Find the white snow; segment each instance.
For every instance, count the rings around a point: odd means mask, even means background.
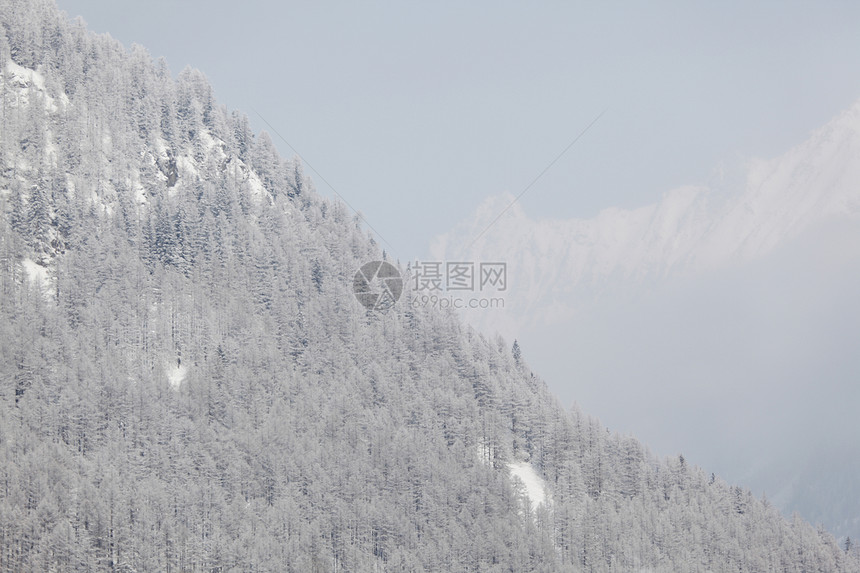
[[[249,189],[249,193],[253,199],[257,199],[264,196],[268,195],[268,194],[259,178],[256,173],[251,169],[247,182]]]
[[[183,181],[190,180],[195,180],[198,178],[199,174],[196,163],[193,159],[186,155],[183,154],[176,157],[176,164],[180,174],[179,178]]]
[[[47,291],[50,287],[50,279],[48,275],[48,269],[27,258],[22,261],[22,266],[30,283],[37,286],[44,291]]]
[[[516,462],[508,462],[506,465],[514,482],[522,485],[525,494],[529,500],[530,506],[533,511],[542,504],[548,504],[550,500],[547,496],[546,482],[528,461],[518,461]],[[476,446],[476,452],[480,461],[485,465],[491,465],[496,453],[496,448],[489,439],[481,438]]]
[[[178,389],[184,380],[187,373],[187,367],[180,365],[170,365],[167,369],[168,384],[174,389]]]
[[[0,71],[0,84],[4,88],[2,97],[6,99],[12,107],[29,105],[31,97],[35,95],[35,101],[42,103],[49,114],[57,113],[59,109],[56,98],[49,94],[46,88],[44,76],[38,72],[21,66],[9,59]],[[58,148],[48,124],[45,128],[46,137],[43,151],[46,162],[55,166],[58,156]],[[16,165],[19,169],[26,170],[31,167],[19,157],[12,161],[17,161]],[[68,104],[68,98],[65,93],[60,93],[59,102],[64,109]],[[13,96],[7,98],[7,94]]]
[[[167,159],[168,145],[166,141],[162,137],[158,137],[154,139],[153,145],[157,154],[163,159]]]
[[[214,157],[219,161],[226,159],[227,155],[225,151],[225,143],[219,138],[213,137],[209,131],[204,130],[200,134],[200,138],[206,151],[211,155],[214,153]]]
[[[6,63],[4,68],[3,79],[10,86],[19,90],[19,101],[25,105],[28,103],[28,88],[33,87],[40,93],[44,99],[44,104],[47,111],[54,113],[59,110],[54,98],[47,93],[46,89],[44,76],[38,72],[21,66],[10,59]],[[60,99],[60,103],[65,107],[68,103],[68,98],[65,94],[61,94]]]
[[[45,81],[42,75],[35,71],[21,66],[10,59],[6,63],[5,69],[10,84],[16,87],[20,87],[25,88],[33,85],[41,91],[45,91]]]
[[[243,161],[237,158],[233,158],[227,165],[226,170],[229,177],[242,182],[252,200],[257,201],[263,198],[270,198],[270,196],[256,172],[252,169]]]
[[[529,498],[532,510],[536,510],[539,505],[547,503],[546,486],[545,480],[538,474],[530,463],[524,461],[508,463],[508,467],[512,477],[522,483],[524,487],[526,496]]]

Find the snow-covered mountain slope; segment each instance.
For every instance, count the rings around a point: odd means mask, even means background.
[[[384,256],[342,204],[318,197],[296,163],[279,158],[267,136],[250,133],[245,116],[216,105],[204,77],[188,70],[176,79],[139,49],[129,51],[66,20],[49,0],[0,0],[0,62],[11,58],[33,97],[0,118],[0,518],[0,570],[7,571],[495,571],[859,571],[858,557],[805,522],[783,520],[772,506],[678,458],[657,459],[636,439],[611,434],[595,419],[563,409],[511,345],[466,328],[453,313],[396,303],[385,312],[369,311],[353,294],[355,270]],[[42,106],[36,73],[54,100],[70,99],[64,111]],[[17,98],[20,81],[3,81],[3,104]]]
[[[489,225],[514,199],[509,194],[485,200],[471,219],[435,239],[430,251],[439,260],[507,260],[510,285],[505,313],[480,315],[483,320],[496,320],[493,326],[512,333],[517,325],[559,321],[570,317],[579,306],[607,291],[683,273],[707,271],[759,258],[813,226],[831,218],[860,218],[860,101],[817,131],[805,142],[776,159],[750,161],[745,181],[739,188],[687,186],[668,191],[659,202],[634,209],[607,208],[591,219],[537,220],[529,217],[517,202],[494,225]]]

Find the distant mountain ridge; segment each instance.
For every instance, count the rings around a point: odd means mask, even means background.
[[[683,186],[665,193],[660,202],[634,209],[607,208],[591,219],[532,220],[517,202],[481,236],[493,219],[514,201],[510,194],[487,199],[467,221],[435,239],[430,249],[436,258],[452,260],[461,257],[484,260],[506,259],[514,286],[508,313],[517,315],[504,324],[527,321],[531,324],[561,319],[574,313],[577,300],[594,296],[615,284],[657,280],[673,275],[711,270],[760,258],[819,223],[836,219],[860,220],[860,100],[792,150],[772,160],[754,160],[747,165],[745,180],[725,182],[726,187],[716,190],[701,186]],[[547,309],[544,301],[551,298],[556,303]],[[480,235],[468,252],[461,251]]]

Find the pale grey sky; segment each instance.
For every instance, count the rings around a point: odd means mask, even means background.
[[[295,3],[199,1],[130,3],[111,0],[57,0],[60,7],[72,16],[81,15],[93,31],[108,32],[126,45],[143,44],[154,57],[164,56],[175,74],[188,64],[204,71],[222,103],[246,112],[257,130],[265,128],[255,109],[351,204],[362,212],[402,261],[426,256],[429,240],[471,214],[484,197],[505,192],[517,194],[604,108],[607,114],[521,199],[531,217],[587,217],[608,206],[632,207],[652,202],[668,189],[687,183],[703,183],[751,156],[771,157],[788,149],[860,96],[860,4],[846,2],[582,3],[441,2]],[[319,192],[333,193],[314,175]],[[273,135],[283,155],[293,152]]]

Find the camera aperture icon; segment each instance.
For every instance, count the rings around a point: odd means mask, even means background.
[[[386,311],[394,305],[400,297],[403,291],[403,279],[397,268],[386,261],[371,261],[361,266],[354,276],[353,291],[358,301],[369,310]]]

